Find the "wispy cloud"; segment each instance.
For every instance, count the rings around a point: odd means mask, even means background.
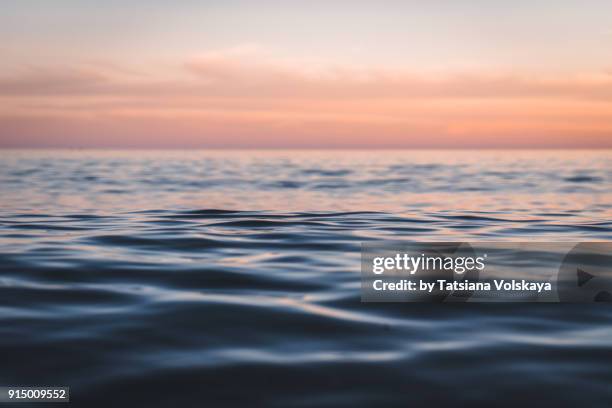
[[[475,71],[469,72],[419,72],[406,68],[362,67],[300,63],[266,58],[256,52],[215,52],[191,58],[179,65],[184,70],[167,77],[141,72],[140,76],[125,69],[86,66],[76,67],[36,67],[0,77],[0,95],[7,96],[48,95],[52,96],[113,94],[126,97],[157,93],[178,96],[226,96],[264,98],[269,97],[296,98],[446,98],[571,98],[612,101],[612,76],[609,71],[576,75],[542,75],[524,73]]]
[[[142,68],[101,63],[64,67],[26,67],[0,77],[0,145],[36,144],[67,145],[103,145],[111,142],[120,145],[231,145],[276,146],[309,145],[454,146],[459,145],[488,146],[522,145],[529,146],[612,146],[612,75],[607,71],[569,75],[476,70],[463,72],[419,72],[408,67],[400,68],[330,64],[320,61],[281,58],[255,44],[199,54],[161,66]],[[302,137],[312,139],[306,144]]]

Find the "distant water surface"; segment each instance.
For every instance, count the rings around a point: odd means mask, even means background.
[[[545,406],[612,405],[612,309],[606,305],[468,305],[360,304],[359,258],[360,242],[378,240],[511,240],[576,241],[612,239],[612,151],[173,151],[3,150],[0,159],[0,385],[71,385],[73,404],[85,406],[188,406],[251,405],[294,406],[382,404],[404,406],[442,403],[505,405],[525,398]]]

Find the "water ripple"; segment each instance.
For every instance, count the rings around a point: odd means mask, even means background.
[[[500,155],[494,152],[462,157],[466,153],[396,152],[383,158],[371,152],[350,154],[351,160],[330,153],[307,155],[278,152],[258,153],[57,153],[24,152],[2,156],[0,225],[0,348],[3,357],[0,384],[70,384],[73,400],[89,406],[110,406],[119,393],[126,405],[192,406],[194,401],[211,401],[218,405],[272,405],[404,406],[414,401],[435,406],[454,394],[458,405],[509,404],[520,395],[561,405],[597,405],[612,400],[612,371],[604,362],[612,358],[612,312],[599,305],[476,305],[366,304],[360,303],[360,242],[383,240],[612,240],[611,172],[608,152],[588,152],[543,166],[542,155],[552,159],[556,153]],[[582,386],[587,393],[577,397],[568,384]]]

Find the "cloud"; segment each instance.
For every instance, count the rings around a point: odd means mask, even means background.
[[[602,73],[562,76],[551,74],[545,76],[525,73],[501,72],[418,72],[405,68],[363,67],[332,65],[303,61],[295,62],[272,58],[268,55],[253,52],[245,53],[229,53],[217,52],[190,59],[184,67],[206,84],[209,94],[259,97],[330,98],[524,98],[571,98],[595,100],[612,100],[612,78]]]
[[[90,69],[80,68],[37,67],[25,69],[18,73],[8,77],[0,78],[0,95],[26,96],[27,95],[53,95],[72,94],[95,93],[110,83],[109,79],[103,74]]]
[[[478,71],[466,72],[416,72],[406,68],[362,67],[325,64],[320,62],[277,59],[253,46],[211,52],[189,58],[170,73],[161,74],[155,71],[135,73],[129,67],[103,66],[32,68],[0,78],[0,95],[20,97],[26,96],[107,95],[126,98],[151,97],[194,98],[227,97],[261,99],[265,98],[334,100],[368,98],[421,99],[436,98],[474,99],[533,98],[560,98],[600,101],[612,101],[612,77],[606,72],[576,75],[539,75],[526,73]]]
[[[569,75],[482,71],[460,72],[417,72],[408,68],[368,67],[326,64],[322,61],[283,59],[255,45],[204,53],[177,63],[135,67],[100,63],[78,66],[25,68],[0,78],[0,146],[27,143],[75,144],[78,139],[86,145],[116,144],[197,146],[256,145],[263,147],[308,144],[315,146],[358,145],[417,146],[442,145],[503,146],[507,144],[565,146],[572,143],[585,146],[612,146],[612,76],[605,72]]]

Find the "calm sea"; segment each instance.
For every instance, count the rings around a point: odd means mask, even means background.
[[[520,400],[544,406],[612,406],[612,307],[607,305],[372,304],[360,303],[359,244],[379,240],[579,241],[612,240],[612,151],[174,151],[0,150],[0,385],[70,385],[72,404],[78,406],[338,406],[436,406],[440,403],[510,405]]]

